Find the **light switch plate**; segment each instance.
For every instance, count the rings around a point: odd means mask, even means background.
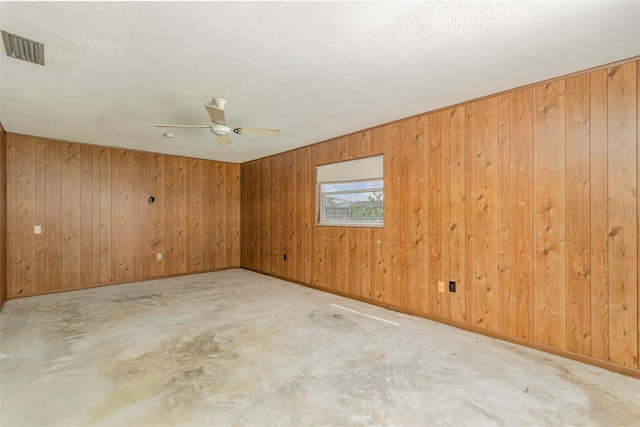
[[[35,225],[34,228],[34,234],[40,234],[42,233],[41,226],[39,225]]]
[[[156,258],[158,260],[162,260],[162,253],[157,253]]]

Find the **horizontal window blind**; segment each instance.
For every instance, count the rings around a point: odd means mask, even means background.
[[[364,180],[379,179],[383,179],[383,156],[372,157],[324,165],[317,167],[317,183],[323,183]]]

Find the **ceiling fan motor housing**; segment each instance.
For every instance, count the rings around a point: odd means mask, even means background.
[[[226,135],[230,134],[231,130],[230,128],[224,125],[220,124],[214,124],[211,128],[211,132],[217,135]]]

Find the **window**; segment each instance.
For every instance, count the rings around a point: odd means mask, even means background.
[[[383,226],[384,201],[383,156],[367,158],[325,165],[317,167],[318,217],[318,223],[325,225],[365,226]]]

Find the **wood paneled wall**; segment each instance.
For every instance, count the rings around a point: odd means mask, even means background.
[[[240,165],[65,142],[7,133],[8,257],[8,298],[75,288],[236,267],[240,265]],[[34,225],[42,226],[42,234],[34,234]],[[149,195],[155,196],[155,203],[149,204]],[[162,260],[156,260],[156,253],[162,253]]]
[[[535,85],[400,121],[242,165],[242,266],[472,329],[591,361],[600,361],[638,373],[639,343],[638,222],[640,175],[639,62],[632,62]],[[315,165],[379,154],[385,155],[385,228],[328,227],[315,225]],[[437,281],[457,281],[457,292],[438,293]]]
[[[7,210],[7,184],[6,153],[6,133],[0,125],[0,310],[5,303],[7,296]]]

